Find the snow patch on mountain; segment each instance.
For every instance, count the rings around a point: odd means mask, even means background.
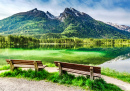
[[[48,18],[52,19],[56,19],[56,17],[49,12],[47,10],[46,14],[48,17]]]
[[[106,24],[113,26],[121,30],[130,32],[130,27],[125,25],[119,25],[115,23],[107,22]]]

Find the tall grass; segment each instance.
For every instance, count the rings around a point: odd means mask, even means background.
[[[102,68],[101,73],[103,75],[109,76],[115,78],[116,78],[123,81],[130,83],[130,73],[124,72],[120,72],[113,70],[109,68]]]
[[[38,71],[39,72],[34,71],[31,69],[27,70],[17,69],[16,71],[16,69],[13,71],[7,71],[3,73],[0,74],[0,77],[13,77],[22,78],[26,78],[30,80],[41,80],[45,79],[48,75],[49,74],[46,70]]]
[[[17,70],[5,72],[0,74],[0,77],[10,77],[25,78],[31,80],[45,80],[43,79],[57,83],[62,84],[77,86],[81,87],[87,90],[88,89],[98,91],[122,91],[119,87],[115,86],[116,85],[106,83],[103,79],[97,79],[92,81],[86,77],[81,76],[77,77],[76,77],[73,75],[67,73],[63,74],[65,75],[59,76],[59,73],[58,72],[50,73],[45,70],[42,70],[37,72],[33,70],[30,69],[26,71],[26,70],[17,69]]]

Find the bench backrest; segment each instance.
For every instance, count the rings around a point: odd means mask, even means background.
[[[42,61],[38,61],[28,60],[23,60],[11,59],[6,59],[6,63],[7,61],[8,65],[11,60],[13,64],[22,65],[34,65],[34,61],[35,63],[36,61],[38,66],[43,66]]]
[[[63,68],[68,68],[77,70],[90,72],[90,67],[93,67],[93,71],[94,73],[98,73],[101,74],[101,67],[90,66],[78,64],[71,63],[61,62],[56,61],[54,62],[57,67],[59,62],[60,64]]]

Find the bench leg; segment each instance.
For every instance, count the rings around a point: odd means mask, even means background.
[[[90,80],[93,80],[94,79],[93,72],[93,67],[90,67]]]
[[[9,68],[12,70],[10,71],[14,71],[14,67]]]
[[[11,59],[10,62],[9,61],[11,71],[15,70],[14,69],[14,65]]]
[[[39,69],[36,61],[34,61],[35,71],[38,71]]]
[[[62,67],[60,63],[58,63],[59,71],[59,75],[61,76],[63,74],[62,69]]]

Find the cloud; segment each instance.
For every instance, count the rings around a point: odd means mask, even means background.
[[[57,16],[67,7],[72,7],[82,12],[84,12],[88,14],[94,18],[95,19],[106,22],[111,22],[121,24],[130,25],[130,13],[129,8],[130,8],[129,4],[128,6],[123,5],[123,3],[129,3],[129,0],[0,0],[0,19],[2,19],[10,16],[17,13],[21,12],[25,12],[35,8],[39,8],[38,9],[46,12],[47,11],[48,11]],[[124,6],[125,8],[122,7]]]
[[[94,18],[101,21],[106,22],[111,22],[123,25],[130,25],[130,12],[127,12],[119,8],[120,9],[117,9],[110,11],[103,9],[98,10],[97,8],[97,10],[93,10],[89,12],[88,11],[89,15],[90,15]]]

